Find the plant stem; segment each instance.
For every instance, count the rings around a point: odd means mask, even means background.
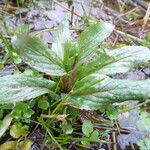
[[[101,143],[99,142],[106,144],[110,144],[112,142],[108,142],[103,140],[93,140],[87,137],[79,138],[69,137],[71,138],[67,139],[65,138],[66,141],[67,140],[72,140],[83,141],[81,140],[91,142],[96,142]],[[65,139],[63,138],[59,137],[56,137],[56,139],[60,141],[63,140],[64,140]]]
[[[48,128],[46,127],[47,132],[50,136],[53,141],[60,150],[64,150],[61,146],[55,139]]]
[[[69,94],[68,94],[65,96],[64,97],[62,100],[53,111],[51,115],[55,114],[63,105],[66,99],[68,98]]]
[[[142,106],[146,104],[150,103],[150,100],[148,100],[144,102],[130,108],[129,109],[129,110],[133,110],[134,109]]]
[[[51,131],[47,126],[43,120],[40,120],[41,127],[42,125],[46,130],[46,131],[49,135],[54,144],[61,150],[64,150],[58,142],[54,137],[51,132]]]

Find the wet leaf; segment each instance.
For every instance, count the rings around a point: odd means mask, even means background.
[[[24,111],[23,117],[26,118],[30,118],[34,113],[35,112],[31,109],[28,109],[25,113]]]
[[[56,53],[49,49],[48,48],[39,38],[30,36],[25,34],[20,34],[22,35],[17,35],[17,39],[14,39],[13,44],[15,48],[16,53],[30,66],[37,70],[41,72],[43,72],[49,75],[57,76],[61,76],[65,74],[67,74],[66,73],[63,68],[63,63],[61,59],[56,55]]]
[[[125,80],[112,79],[108,77],[104,76],[100,76],[99,74],[95,74],[85,78],[80,81],[78,81],[71,92],[71,94],[66,101],[71,105],[72,105],[81,109],[93,110],[101,108],[103,104],[109,104],[117,102],[122,102],[128,100],[134,100],[134,99],[138,100],[142,100],[146,99],[150,97],[150,80],[143,80],[139,81]]]
[[[83,78],[98,71],[99,70],[105,68],[106,65],[106,67],[110,64],[111,64],[117,60],[112,56],[111,56],[104,52],[100,52],[102,53],[94,59],[94,58],[88,61],[88,63],[83,64],[78,72],[77,77],[78,80]]]
[[[30,102],[30,106],[26,103],[22,102],[18,102],[13,109],[12,116],[12,117],[16,119],[21,119],[19,118],[26,120],[31,117],[34,113],[34,111],[30,108],[32,104]]]
[[[107,107],[106,110],[107,116],[110,120],[117,119],[120,113],[118,111],[114,106],[109,106],[111,107]]]
[[[88,56],[94,51],[95,51],[95,50],[99,44],[103,42],[112,32],[114,30],[114,26],[111,24],[105,22],[102,22],[98,23],[91,25],[82,32],[80,36],[79,43],[79,56],[80,58],[84,58]]]
[[[17,64],[21,63],[22,59],[21,61],[21,58],[14,52],[11,53],[11,58],[12,58],[15,64]]]
[[[89,137],[90,135],[93,131],[93,123],[92,125],[91,121],[86,120],[88,121],[84,121],[82,127],[82,131],[85,135],[85,136]]]
[[[71,41],[67,41],[64,45],[64,61],[63,59],[64,66],[67,72],[71,71],[73,68],[75,64],[75,60],[77,53],[76,55],[77,49],[76,45],[72,42]]]
[[[1,77],[0,80],[0,104],[9,103],[14,103],[19,101],[28,100],[32,98],[34,98],[47,93],[51,93],[52,92],[51,90],[54,85],[54,83],[53,81],[40,78],[34,77],[29,77],[22,74],[18,75],[16,75]]]
[[[65,54],[64,49],[64,44],[69,41],[71,40],[70,32],[69,27],[69,23],[67,17],[66,17],[60,24],[57,31],[55,36],[54,39],[53,43],[52,44],[52,51],[54,51],[57,55],[59,57],[63,60],[64,60],[64,52]]]
[[[114,61],[103,68],[99,71],[99,73],[109,75],[111,75],[115,73],[123,73],[131,70],[138,66],[143,64],[150,60],[150,50],[148,48],[141,46],[126,46],[121,48],[112,50],[107,50],[106,52],[109,56],[114,58]]]
[[[99,132],[96,130],[94,130],[90,136],[91,141],[92,140],[96,140],[94,141],[99,140]]]
[[[90,144],[90,142],[85,140],[83,140],[80,142],[84,145],[89,146]]]
[[[49,104],[47,100],[45,99],[39,99],[38,103],[38,107],[44,110],[47,110],[49,106]]]

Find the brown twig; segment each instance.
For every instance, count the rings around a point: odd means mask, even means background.
[[[13,11],[17,10],[19,8],[17,7],[6,5],[0,5],[0,8],[5,9],[9,9]]]
[[[108,130],[117,132],[119,130],[116,128],[106,126],[96,125],[95,128],[101,130]],[[125,129],[121,128],[120,131],[122,133],[127,133],[125,134],[130,133],[130,130]]]
[[[130,34],[128,34],[119,30],[115,29],[115,31],[119,34],[123,36],[127,36],[132,39],[138,42],[143,42],[143,40],[137,37]]]
[[[115,119],[115,124],[119,134],[121,134],[119,126],[117,121]]]
[[[143,0],[128,0],[128,3],[133,6],[138,7],[142,12],[146,12],[147,7],[147,3]]]
[[[150,16],[150,2],[149,5],[147,9],[146,13],[143,20],[144,20],[142,28],[144,30],[145,27]]]
[[[113,150],[117,150],[117,149],[116,142],[117,144],[116,139],[116,133],[114,132],[112,133],[113,145]]]
[[[54,32],[58,30],[57,28],[46,28],[42,30],[38,30],[31,33],[33,34],[36,35],[38,35],[44,32]],[[69,30],[74,31],[83,31],[83,29],[77,28],[72,28]]]
[[[54,0],[52,1],[66,10],[70,11],[71,12],[73,11],[63,5],[59,2],[56,0]],[[73,14],[81,18],[84,18],[75,12],[72,12],[75,13]]]
[[[130,24],[131,26],[142,22],[143,21],[143,17],[142,19],[137,20],[133,22]]]

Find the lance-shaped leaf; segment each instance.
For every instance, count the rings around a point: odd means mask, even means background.
[[[61,60],[52,50],[48,49],[48,48],[39,38],[30,36],[25,34],[26,35],[17,35],[17,39],[15,40],[14,40],[13,44],[16,49],[15,50],[20,57],[21,55],[21,57],[28,65],[41,72],[43,72],[49,75],[56,76],[62,76],[67,73],[65,71],[63,68],[63,64]]]
[[[64,61],[63,59],[64,66],[66,71],[68,72],[73,69],[73,68],[75,64],[76,53],[77,51],[76,46],[73,42],[69,41],[67,41],[64,45]]]
[[[115,73],[121,73],[129,71],[136,67],[145,63],[149,60],[150,60],[150,50],[148,48],[141,46],[126,46],[119,49],[111,50],[105,52],[110,56],[113,57],[115,61],[112,61],[112,63],[106,66],[99,71],[99,73],[107,75],[111,75]]]
[[[100,55],[97,56],[97,57],[90,60],[86,63],[82,64],[82,67],[81,65],[77,75],[77,79],[79,80],[87,76],[96,72],[104,67],[109,65],[110,64],[111,64],[117,60],[112,56],[109,56],[107,53],[103,52],[101,52]]]
[[[64,49],[64,44],[69,41],[71,40],[70,32],[69,27],[69,23],[67,17],[60,23],[60,24],[57,31],[55,36],[54,39],[53,43],[52,44],[52,49],[57,55],[57,56],[63,60],[64,60],[64,52],[65,54]]]
[[[128,100],[143,100],[147,98],[150,98],[150,80],[142,80],[138,81],[128,80],[122,80],[112,79],[108,77],[104,76],[99,76],[99,74],[96,74],[85,78],[80,81],[77,82],[74,88],[71,92],[71,96],[69,97],[68,98],[66,102],[75,107],[82,109],[94,110],[99,109],[103,106],[101,105],[109,104],[117,102],[122,102]]]
[[[114,30],[114,26],[111,24],[104,22],[100,22],[102,23],[97,23],[90,26],[83,31],[80,36],[79,43],[79,56],[80,58],[84,58],[90,54],[96,49],[98,45],[102,43],[112,32]]]
[[[29,77],[22,74],[23,75],[17,75],[1,77],[0,80],[0,104],[9,103],[14,103],[19,101],[28,100],[32,98],[34,98],[47,93],[51,93],[51,90],[54,85],[54,82],[50,80],[43,79],[35,77]]]

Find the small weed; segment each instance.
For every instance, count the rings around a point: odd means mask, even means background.
[[[67,149],[68,145],[85,147],[94,142],[95,143],[106,142],[102,140],[99,131],[94,128],[94,123],[91,121],[84,121],[82,126],[77,124],[79,121],[79,111],[83,109],[86,110],[102,110],[104,105],[108,106],[113,103],[116,103],[134,99],[139,100],[145,100],[146,98],[150,98],[150,80],[146,80],[136,81],[112,79],[109,76],[115,73],[121,73],[126,72],[134,68],[147,62],[150,58],[150,53],[149,49],[143,46],[126,46],[113,50],[103,49],[105,50],[98,49],[99,44],[103,42],[110,35],[114,29],[114,26],[108,23],[104,22],[93,24],[86,28],[80,35],[78,42],[73,42],[72,38],[70,35],[69,24],[67,18],[65,18],[60,25],[53,42],[51,49],[40,39],[32,35],[25,33],[16,35],[13,39],[11,45],[9,41],[3,41],[8,50],[10,45],[16,55],[33,69],[38,71],[39,73],[27,69],[24,73],[20,73],[0,78],[0,103],[3,108],[1,111],[1,119],[0,135],[3,136],[3,135],[12,122],[10,129],[10,134],[13,138],[18,139],[28,135],[31,129],[37,125],[45,134],[45,145],[50,149],[58,148],[61,149]],[[117,113],[113,107],[106,112],[110,119],[114,119],[118,112]],[[9,107],[12,112],[5,117],[4,116],[8,113],[3,111]],[[32,141],[25,144],[31,146]],[[99,54],[93,58],[93,54],[97,54],[98,51]],[[15,147],[17,143],[10,143]]]

